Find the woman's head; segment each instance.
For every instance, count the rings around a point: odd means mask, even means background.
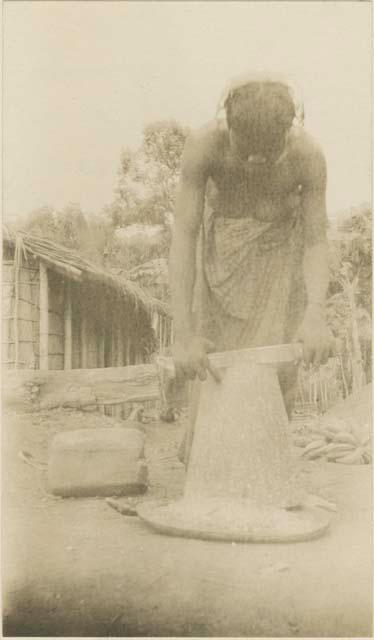
[[[231,140],[241,155],[260,154],[267,157],[281,154],[284,148],[287,133],[291,127],[296,114],[294,100],[287,86],[280,82],[260,82],[253,81],[238,87],[230,91],[224,103],[226,118]]]

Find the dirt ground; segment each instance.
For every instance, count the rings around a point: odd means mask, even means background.
[[[100,415],[68,410],[56,410],[43,413],[3,415],[2,443],[3,459],[3,633],[7,636],[134,636],[303,637],[372,637],[372,590],[371,465],[349,466],[311,462],[314,481],[338,506],[327,535],[317,540],[294,544],[236,544],[174,538],[155,533],[136,517],[124,516],[108,506],[103,498],[61,499],[47,494],[45,471],[29,466],[19,456],[19,451],[26,451],[46,462],[48,444],[54,433],[75,428],[119,425],[115,420]],[[142,500],[158,497],[174,498],[182,494],[184,471],[175,454],[183,433],[181,422],[171,424],[155,422],[146,425],[146,455],[150,469],[150,488]]]

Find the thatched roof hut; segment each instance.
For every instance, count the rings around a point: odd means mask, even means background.
[[[12,368],[25,368],[60,369],[114,366],[144,362],[158,345],[154,328],[160,318],[168,317],[167,305],[153,297],[136,283],[127,278],[115,276],[78,255],[75,251],[42,238],[18,231],[14,231],[4,225],[3,232],[3,365]]]

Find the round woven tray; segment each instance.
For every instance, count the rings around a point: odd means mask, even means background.
[[[167,504],[157,501],[143,503],[138,509],[138,514],[141,519],[157,531],[169,535],[208,540],[217,540],[235,542],[269,543],[306,541],[321,536],[329,528],[330,518],[328,513],[316,507],[303,507],[293,510],[275,508],[259,509],[248,503],[208,500],[194,502],[183,499]]]

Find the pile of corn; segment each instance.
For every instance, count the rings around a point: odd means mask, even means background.
[[[303,448],[301,456],[308,460],[315,460],[322,458],[330,462],[345,464],[370,464],[372,461],[372,455],[370,443],[369,425],[364,425],[367,427],[365,436],[355,433],[354,426],[347,421],[336,418],[329,420],[328,425],[321,426],[317,425],[308,425],[305,434],[294,436],[294,444],[299,447]]]

